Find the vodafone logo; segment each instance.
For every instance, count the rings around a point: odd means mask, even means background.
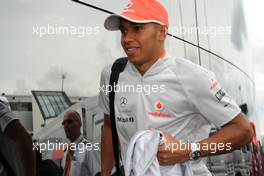
[[[133,2],[132,1],[130,2],[129,3],[124,9],[128,9],[132,7],[133,6]]]
[[[155,103],[155,109],[159,111],[164,109],[164,104],[162,102],[158,101]]]
[[[132,7],[134,4],[131,0],[125,8],[124,7],[123,13],[127,12],[131,12],[131,13],[135,12],[135,8],[134,10]]]
[[[168,113],[164,112],[161,111],[165,108],[165,107],[163,103],[159,101],[157,101],[154,106],[154,107],[156,111],[154,111],[148,112],[148,115],[155,117],[162,118],[166,118],[175,117],[175,115],[173,114]]]

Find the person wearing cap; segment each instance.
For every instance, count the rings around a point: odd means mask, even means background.
[[[18,176],[35,176],[35,156],[33,150],[32,152],[33,146],[32,139],[25,129],[21,124],[18,119],[16,119],[15,115],[11,112],[9,104],[6,98],[0,97],[0,153],[1,157],[0,162],[0,175],[10,174],[14,174]]]
[[[62,159],[63,175],[64,176],[82,176],[89,175],[93,176],[100,171],[99,157],[96,156],[95,151],[89,146],[93,145],[87,141],[83,136],[81,133],[81,129],[82,123],[80,115],[77,111],[72,110],[68,110],[70,111],[65,112],[62,124],[63,125],[66,137],[70,140],[71,143],[69,144],[68,149],[66,149]]]
[[[157,155],[158,161],[161,166],[161,175],[166,175],[167,171],[166,166],[173,165],[187,161],[191,162],[192,170],[195,176],[207,176],[211,175],[206,166],[202,157],[225,153],[237,149],[246,144],[250,141],[252,134],[248,121],[242,116],[241,111],[233,99],[220,85],[216,80],[215,75],[211,72],[185,59],[178,58],[169,54],[165,49],[164,44],[169,26],[168,18],[168,14],[166,10],[158,0],[130,0],[128,5],[124,9],[121,14],[115,14],[107,17],[104,24],[106,29],[112,31],[120,30],[121,34],[121,44],[128,58],[124,71],[120,73],[118,85],[141,86],[156,86],[150,94],[143,91],[121,91],[115,93],[115,113],[117,130],[120,143],[121,156],[124,164],[125,163],[127,146],[131,138],[137,131],[153,128],[163,131],[167,142],[159,147]],[[109,98],[107,93],[101,90],[99,96],[99,104],[104,114],[104,122],[101,147],[102,175],[109,176],[113,167],[114,159],[112,145],[111,127],[110,123]],[[105,67],[102,71],[101,76],[100,87],[108,86],[111,72],[111,65]],[[223,127],[209,138],[209,133],[212,125],[216,127]],[[125,99],[125,104],[120,103]],[[214,145],[220,146],[215,149]],[[184,147],[180,147],[182,143]]]

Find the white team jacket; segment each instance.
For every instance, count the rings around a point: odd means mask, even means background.
[[[136,133],[130,140],[126,154],[125,169],[125,175],[128,176],[166,176],[170,175],[181,176],[193,176],[192,170],[190,167],[190,163],[188,162],[181,164],[176,164],[172,166],[160,166],[156,156],[157,154],[159,145],[163,142],[161,136],[161,132],[157,130],[143,130]]]

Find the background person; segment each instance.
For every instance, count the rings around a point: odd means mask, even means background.
[[[63,175],[66,176],[93,176],[98,172],[100,171],[100,165],[94,151],[92,150],[88,150],[84,148],[79,148],[78,145],[83,144],[82,147],[86,145],[90,145],[86,139],[85,139],[81,133],[81,127],[82,125],[81,118],[78,112],[72,110],[65,112],[62,124],[63,125],[66,137],[70,140],[71,144],[68,147],[68,148],[64,154],[62,161],[62,165],[64,170]],[[78,147],[73,147],[73,145],[77,146]],[[77,150],[72,150],[72,149],[76,149]]]
[[[6,173],[4,174],[13,173],[17,176],[35,176],[35,156],[33,150],[33,146],[31,137],[24,128],[19,121],[11,111],[8,103],[5,98],[0,97],[0,153],[1,157],[0,166],[1,172],[0,170],[0,175]]]

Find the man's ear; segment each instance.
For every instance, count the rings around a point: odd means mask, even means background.
[[[168,30],[166,26],[162,26],[160,24],[158,29],[159,31],[159,40],[164,41],[166,39],[167,33]]]

